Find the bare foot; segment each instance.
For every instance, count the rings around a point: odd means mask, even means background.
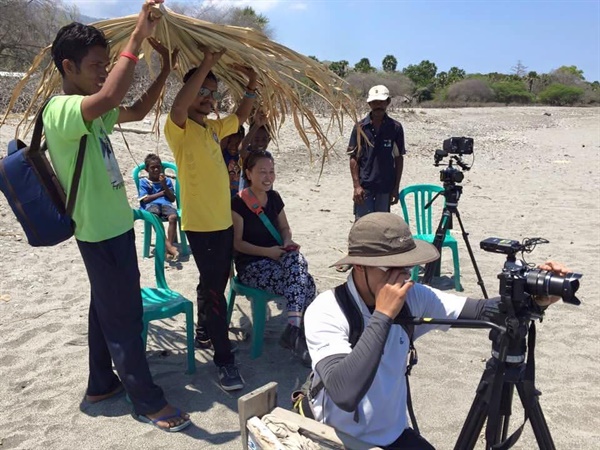
[[[167,244],[167,249],[168,259],[169,259],[174,262],[178,261],[179,253],[177,249],[174,245],[170,244]]]
[[[189,414],[183,412],[169,404],[156,413],[144,415],[149,419],[158,427],[168,431],[184,424],[189,421]]]
[[[121,393],[124,389],[122,384],[119,384],[114,390],[106,394],[100,395],[85,395],[85,400],[90,403],[97,403],[106,400],[115,396]]]

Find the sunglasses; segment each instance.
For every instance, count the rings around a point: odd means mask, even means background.
[[[211,91],[211,90],[205,87],[201,87],[198,96],[203,97],[210,97],[215,100],[218,101],[222,99],[222,94],[215,90],[216,91]]]
[[[383,271],[384,272],[386,272],[393,269],[394,270],[398,270],[405,274],[410,274],[412,271],[414,267],[415,266],[409,266],[405,267],[376,267],[379,269]]]

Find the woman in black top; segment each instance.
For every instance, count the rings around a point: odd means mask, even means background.
[[[249,187],[232,199],[234,234],[235,261],[238,278],[243,284],[283,296],[287,301],[288,323],[279,341],[282,346],[290,349],[310,368],[310,360],[302,328],[302,313],[317,294],[313,277],[309,274],[307,261],[299,251],[300,246],[292,240],[292,233],[285,214],[283,201],[278,193],[271,189],[275,179],[274,161],[270,153],[265,151],[251,153],[245,160],[242,175]],[[281,238],[282,245],[253,209],[249,207],[244,198],[253,206],[259,205]]]

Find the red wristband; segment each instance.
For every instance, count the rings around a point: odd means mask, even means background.
[[[137,64],[139,60],[139,59],[137,56],[130,52],[125,51],[120,53],[120,57],[125,57],[131,60],[135,63]]]

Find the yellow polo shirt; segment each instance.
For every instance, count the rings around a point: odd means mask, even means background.
[[[236,115],[232,114],[223,119],[217,120],[205,120],[205,127],[188,118],[183,129],[173,122],[169,114],[165,127],[165,137],[174,156],[178,171],[182,217],[182,229],[189,231],[206,232],[224,230],[232,226],[231,201],[229,174],[225,164],[220,145],[221,139],[236,132],[239,127],[239,121]]]

